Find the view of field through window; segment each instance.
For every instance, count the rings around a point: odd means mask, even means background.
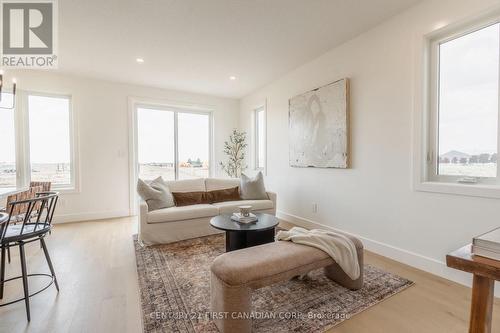
[[[30,181],[50,181],[54,185],[71,185],[70,115],[70,103],[68,98],[29,95],[28,101],[29,136],[25,136],[29,143]],[[14,115],[15,109],[0,108],[0,140],[1,144],[0,155],[0,188],[3,192],[16,189],[17,185],[16,149]]]
[[[71,185],[71,166],[70,162],[71,158],[70,139],[70,102],[68,98],[41,96],[31,94],[28,98],[29,122],[30,159],[31,165],[31,181],[49,181],[54,185]]]
[[[179,179],[200,178],[209,178],[209,116],[205,114],[178,113],[178,140],[179,162]]]
[[[14,121],[14,111],[9,109],[0,109],[0,184],[0,188],[6,189],[15,188],[16,186],[15,138]]]
[[[499,24],[495,24],[463,36],[441,44],[439,48],[439,150],[438,173],[442,175],[478,177],[497,177],[498,128],[499,60]]]
[[[166,110],[157,110],[149,108],[138,108],[137,113],[139,178],[151,180],[159,176],[166,180],[175,180],[175,135],[174,112]],[[205,178],[209,176],[209,118],[208,114],[184,113],[179,112],[177,121],[178,161],[179,179],[200,178]]]

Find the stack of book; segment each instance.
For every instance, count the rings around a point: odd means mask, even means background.
[[[242,223],[250,223],[255,222],[258,220],[257,216],[251,213],[250,212],[249,216],[244,216],[240,213],[233,213],[233,216],[232,214],[231,219],[237,222]]]
[[[491,231],[473,238],[472,247],[472,254],[493,259],[500,260],[500,227]]]

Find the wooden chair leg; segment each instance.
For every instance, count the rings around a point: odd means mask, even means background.
[[[28,279],[26,265],[26,261],[24,248],[24,244],[20,243],[19,245],[22,275],[24,294],[25,303],[26,307],[27,319],[29,323],[30,320],[30,311],[29,296]]]

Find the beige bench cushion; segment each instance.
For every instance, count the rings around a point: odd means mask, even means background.
[[[285,241],[280,241],[229,252],[221,255],[215,259],[211,267],[212,272],[220,279],[229,285],[234,286],[243,285],[252,282],[260,282],[259,284],[266,285],[272,283],[273,276],[300,268],[314,262],[329,261],[334,262],[327,253],[312,247]]]
[[[219,214],[228,214],[239,211],[238,206],[247,205],[252,206],[253,211],[257,210],[274,209],[272,200],[240,200],[238,201],[229,201],[225,202],[215,203],[212,205],[219,208]]]
[[[157,223],[177,221],[200,218],[207,217],[212,217],[218,215],[218,208],[212,205],[208,204],[200,204],[194,205],[177,207],[173,207],[152,211],[147,214],[147,223]]]
[[[258,288],[295,276],[307,273],[308,271],[336,263],[327,253],[319,249],[313,247],[286,241],[279,241],[222,254],[215,259],[211,267],[212,272],[221,280],[228,285],[233,286],[249,285],[251,287]],[[359,252],[362,253],[363,245],[359,240],[353,237],[349,237],[354,243]]]

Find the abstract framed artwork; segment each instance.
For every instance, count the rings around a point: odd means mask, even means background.
[[[290,167],[342,168],[348,168],[350,163],[349,140],[349,80],[345,78],[291,98],[289,102],[289,157]]]

